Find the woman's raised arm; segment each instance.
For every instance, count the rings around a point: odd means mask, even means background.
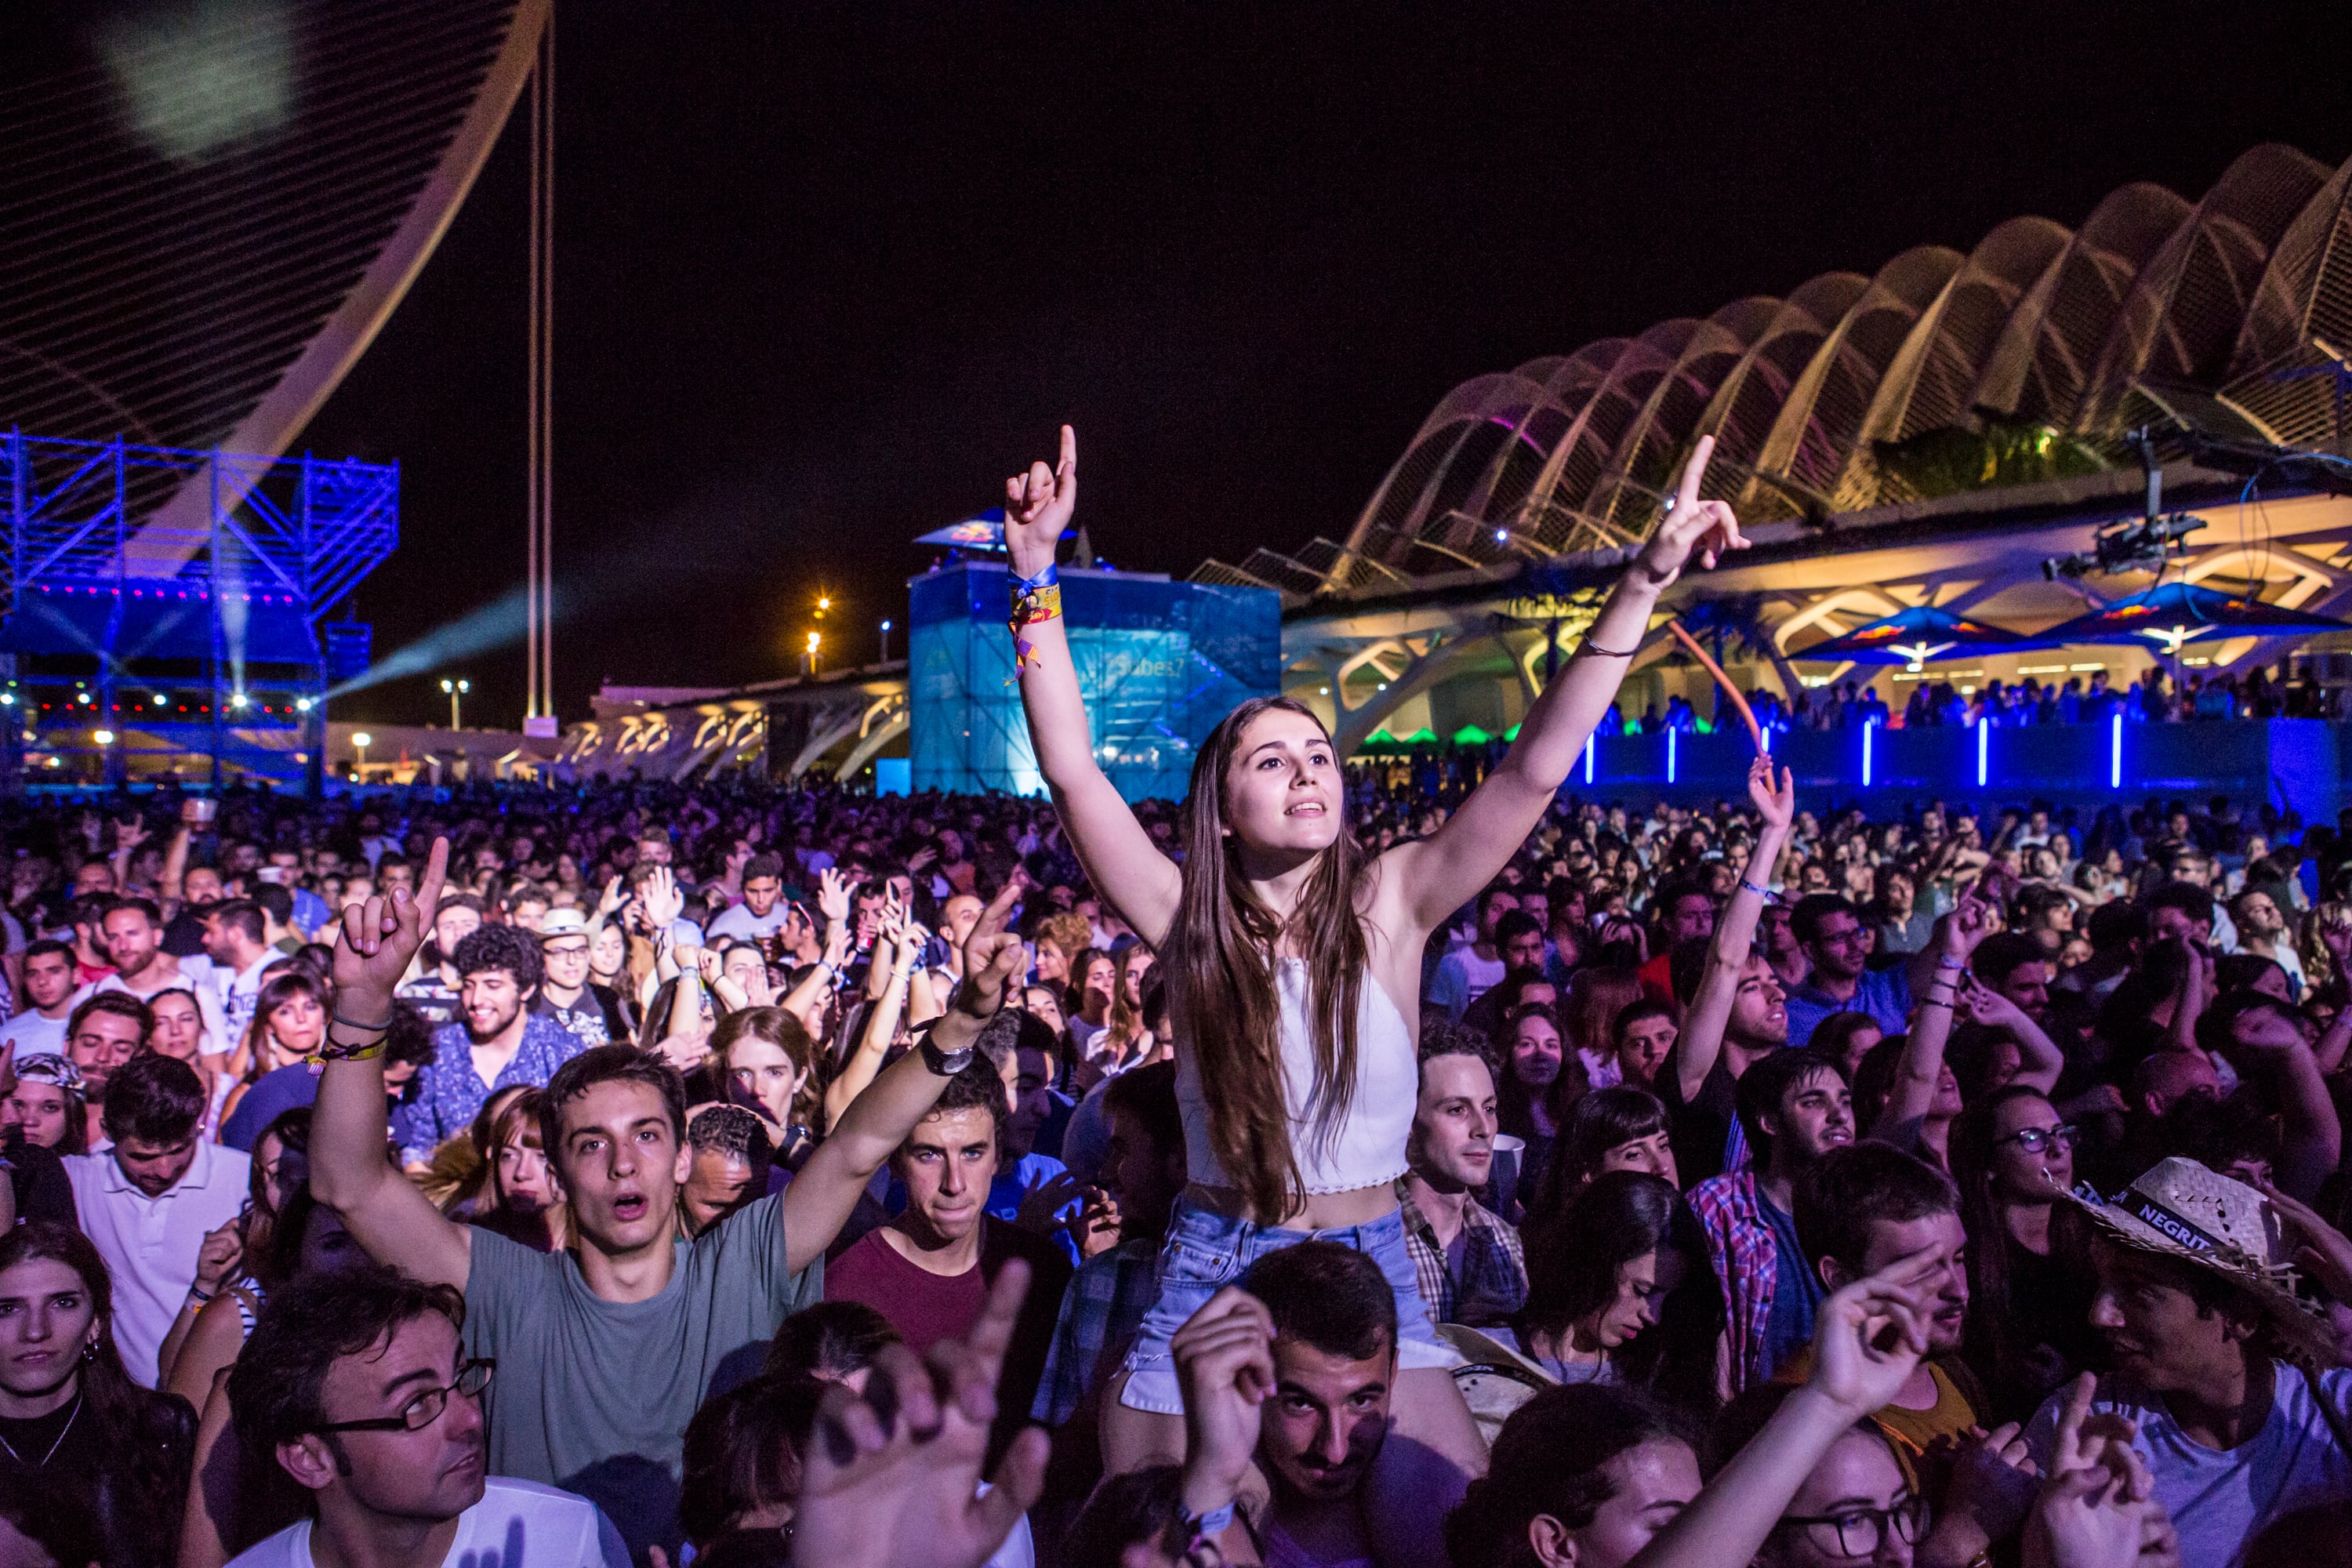
[[[1181,876],[1175,865],[1159,850],[1095,761],[1090,727],[1061,618],[1058,588],[1050,586],[1058,541],[1075,509],[1076,455],[1074,429],[1064,426],[1058,464],[1051,470],[1041,461],[1006,481],[1005,538],[1015,584],[1015,665],[1033,747],[1070,842],[1095,888],[1147,942],[1159,947],[1173,923],[1181,893]]]
[[[1675,502],[1620,580],[1573,656],[1528,710],[1517,739],[1501,763],[1433,836],[1389,851],[1419,931],[1429,931],[1475,896],[1502,868],[1540,821],[1616,694],[1646,632],[1656,600],[1695,554],[1710,570],[1723,552],[1748,546],[1727,503],[1699,499],[1700,485],[1714,447],[1713,437],[1702,437],[1683,471]]]

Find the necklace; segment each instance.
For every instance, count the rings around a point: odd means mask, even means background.
[[[73,1426],[82,1404],[82,1394],[78,1391],[72,1409],[59,1434],[39,1463],[26,1468],[35,1469],[43,1469],[58,1450]],[[22,1467],[26,1464],[23,1458],[4,1436],[0,1436],[0,1449],[5,1449],[10,1458]]]

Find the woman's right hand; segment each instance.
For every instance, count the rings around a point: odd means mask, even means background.
[[[1042,460],[1034,462],[1026,473],[1006,479],[1005,542],[1016,575],[1031,577],[1053,563],[1058,542],[1075,510],[1076,449],[1074,428],[1066,425],[1061,426],[1059,460],[1051,470]]]

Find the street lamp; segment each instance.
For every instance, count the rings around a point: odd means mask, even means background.
[[[807,666],[807,673],[813,676],[816,673],[816,666],[821,639],[820,634],[812,630],[806,635],[805,656]]]
[[[888,660],[888,638],[893,626],[893,622],[887,618],[880,621],[881,647],[881,662],[887,664]]]
[[[440,689],[450,697],[452,721],[450,728],[454,731],[460,729],[460,703],[463,695],[470,692],[470,680],[464,679],[445,679],[440,681]]]
[[[356,731],[352,738],[358,753],[358,775],[363,783],[366,763],[365,752],[373,738],[368,731]]]

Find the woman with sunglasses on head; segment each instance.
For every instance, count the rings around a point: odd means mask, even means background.
[[[0,1232],[0,1484],[58,1494],[89,1513],[105,1542],[106,1568],[168,1568],[174,1560],[194,1455],[194,1414],[184,1400],[136,1386],[122,1367],[110,1330],[111,1280],[93,1244],[69,1226],[34,1222]]]
[[[1393,1386],[1393,1430],[1363,1488],[1363,1531],[1388,1568],[1444,1562],[1441,1521],[1486,1457],[1420,1296],[1395,1194],[1416,1100],[1421,959],[1428,935],[1495,879],[1553,805],[1642,643],[1659,595],[1690,563],[1746,544],[1727,506],[1699,495],[1713,440],[1700,440],[1672,502],[1566,664],[1528,710],[1514,746],[1432,835],[1370,855],[1348,827],[1339,752],[1314,710],[1289,698],[1253,699],[1226,715],[1194,753],[1181,865],[1162,849],[1101,770],[1064,624],[1055,553],[1076,507],[1076,435],[1064,426],[1058,467],[1040,463],[1007,481],[1005,539],[1013,568],[1014,662],[1034,750],[1069,843],[1102,900],[1160,955],[1169,977],[1191,1184],[1176,1210],[1161,1259],[1158,1290],[1104,1407],[1105,1452],[1117,1471],[1181,1456],[1186,1440],[1170,1342],[1175,1331],[1255,1258],[1317,1234],[1360,1247],[1380,1263],[1397,1293],[1399,1371]]]
[[[13,1082],[7,1092],[5,1112],[9,1127],[22,1129],[22,1142],[64,1155],[88,1152],[88,1120],[82,1077],[71,1061],[62,1055],[43,1053],[18,1058],[13,1065]]]
[[[1969,1361],[1986,1381],[1999,1420],[2027,1420],[2046,1396],[2099,1357],[2097,1340],[2088,1322],[2091,1297],[2087,1273],[2052,1255],[2051,1221],[2056,1205],[2074,1184],[2074,1151],[2076,1134],[2039,1089],[2012,1085],[1973,1103],[1954,1121],[1949,1146],[1967,1236],[1970,1294]]]

